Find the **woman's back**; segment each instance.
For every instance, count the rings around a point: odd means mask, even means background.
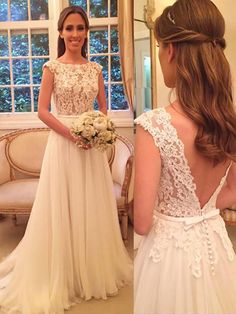
[[[236,292],[236,257],[219,210],[235,203],[236,179],[236,117],[233,100],[230,67],[224,53],[226,43],[224,38],[225,28],[224,18],[211,0],[176,0],[173,5],[166,7],[161,15],[155,20],[154,33],[159,46],[158,55],[165,85],[175,91],[177,101],[165,108],[158,108],[144,114],[136,119],[138,125],[136,135],[134,217],[136,232],[145,236],[141,242],[135,259],[134,276],[134,314],[161,314],[165,313],[178,314],[200,314],[204,313],[225,314],[236,314],[235,296]]]
[[[137,127],[137,141],[142,140],[142,150],[137,150],[138,154],[136,167],[143,175],[142,181],[139,173],[136,173],[136,186],[135,220],[137,233],[146,235],[141,242],[136,256],[134,278],[135,288],[134,293],[135,299],[134,314],[191,313],[200,314],[204,313],[233,314],[236,308],[235,299],[236,283],[230,279],[236,277],[236,262],[234,252],[226,231],[224,222],[217,207],[217,198],[225,183],[231,162],[219,163],[216,166],[196,149],[194,141],[197,131],[196,125],[187,117],[182,114],[179,107],[175,104],[164,108],[158,108],[143,114],[135,120],[142,127]],[[152,213],[154,217],[150,225],[149,217]],[[144,158],[142,168],[140,153]],[[150,199],[156,199],[154,207]],[[158,175],[152,174],[156,172],[160,173]],[[148,157],[152,153],[152,157]]]
[[[196,186],[196,194],[202,208],[206,203],[207,203],[219,185],[221,180],[224,176],[229,166],[230,161],[218,163],[215,167],[212,161],[205,157],[197,150],[194,142],[197,132],[197,127],[195,123],[188,117],[184,113],[181,109],[177,102],[176,102],[166,108],[166,110],[171,116],[171,123],[177,131],[178,138],[180,139],[184,146],[184,154],[188,163],[192,177]]]
[[[151,149],[147,145],[152,146],[157,153],[152,163],[158,164],[161,160],[160,178],[156,183],[156,199],[154,207],[155,211],[169,216],[180,217],[200,216],[216,208],[216,203],[217,197],[226,179],[227,171],[231,162],[219,163],[215,166],[213,162],[202,155],[196,148],[194,141],[197,131],[196,125],[186,116],[182,113],[181,108],[176,102],[166,108],[161,108],[145,113],[135,121],[142,126],[149,132],[154,140],[147,144],[145,150]]]

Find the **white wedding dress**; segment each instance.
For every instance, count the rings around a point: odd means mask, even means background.
[[[105,299],[109,296],[117,294],[119,288],[132,280],[132,265],[121,238],[111,175],[106,155],[94,149],[82,150],[73,143],[51,130],[49,137],[43,162],[39,184],[36,197],[24,237],[17,247],[0,265],[0,313],[16,314],[61,314],[73,304],[79,302],[83,299],[88,300],[93,297]],[[82,65],[63,64],[55,59],[44,64],[54,73],[54,96],[58,117],[64,124],[70,126],[75,116],[85,111],[93,109],[93,103],[98,91],[98,76],[102,67],[92,61]]]
[[[156,145],[159,149],[162,163],[161,176],[154,213],[153,225],[149,234],[142,239],[134,264],[134,314],[236,314],[236,260],[232,245],[227,233],[224,222],[216,208],[216,202],[217,196],[225,181],[228,170],[208,202],[202,209],[195,192],[196,188],[189,166],[184,154],[184,146],[178,137],[177,132],[171,122],[171,116],[163,107],[143,114],[135,121],[151,134]]]

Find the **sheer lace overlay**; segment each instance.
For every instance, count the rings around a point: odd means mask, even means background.
[[[235,256],[223,222],[215,205],[217,196],[225,181],[228,170],[210,199],[201,209],[199,200],[196,194],[196,187],[186,158],[184,154],[184,145],[178,137],[177,132],[171,122],[171,116],[163,107],[143,114],[134,121],[140,125],[152,135],[155,145],[159,148],[161,159],[161,177],[155,203],[153,228],[156,235],[150,252],[150,256],[155,263],[161,261],[168,248],[171,247],[181,248],[186,252],[188,260],[192,273],[196,277],[200,277],[202,274],[201,264],[204,255],[214,275],[215,269],[218,259],[216,244],[216,237],[221,239],[222,245],[226,251],[229,260],[233,260]]]
[[[44,64],[44,67],[48,67],[50,71],[54,74],[54,100],[58,114],[65,115],[76,115],[89,110],[93,110],[93,103],[98,92],[98,77],[101,71],[102,66],[94,62],[90,62],[83,64],[66,64],[55,60],[49,61]]]

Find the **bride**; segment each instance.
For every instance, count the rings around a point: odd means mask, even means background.
[[[159,108],[143,114],[136,119],[137,131],[136,135],[134,213],[136,231],[143,236],[134,264],[134,314],[236,314],[236,257],[219,210],[236,203],[236,115],[233,102],[230,68],[224,54],[225,42],[224,36],[225,26],[223,17],[211,0],[177,0],[173,5],[166,8],[155,23],[155,34],[159,47],[159,59],[166,87],[175,88],[177,97],[175,101],[166,107]]]
[[[97,97],[100,111],[106,114],[106,103],[101,66],[97,63],[88,61],[86,57],[87,36],[89,24],[86,14],[80,6],[70,6],[62,11],[58,23],[58,58],[45,64],[43,68],[43,74],[39,100],[39,118],[51,128],[43,162],[39,184],[35,200],[24,237],[17,247],[0,265],[0,313],[43,314],[61,314],[72,305],[83,299],[100,298],[104,299],[118,293],[118,289],[132,280],[132,265],[121,238],[111,176],[106,154],[86,146],[82,149],[76,145],[78,139],[71,135],[70,127],[75,117],[86,111],[93,109],[93,100]],[[49,111],[51,95],[53,95],[57,111],[57,116],[53,116]]]

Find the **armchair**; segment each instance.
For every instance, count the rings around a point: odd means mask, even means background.
[[[123,240],[127,241],[128,235],[128,217],[129,215],[132,221],[133,196],[133,192],[134,184],[133,186],[134,174],[133,166],[134,154],[134,149],[133,144],[124,137],[119,134],[114,148],[114,152],[113,159],[111,163],[111,170],[113,181],[115,195],[116,197],[118,213],[121,225],[121,231]]]
[[[229,208],[224,209],[222,212],[222,216],[227,226],[228,225],[235,225],[236,227],[236,204],[235,204]]]

